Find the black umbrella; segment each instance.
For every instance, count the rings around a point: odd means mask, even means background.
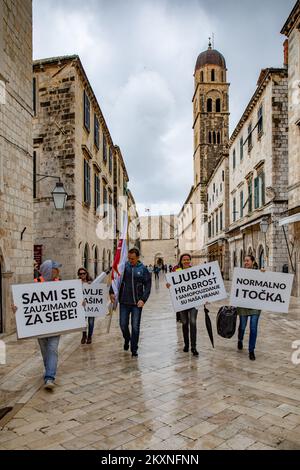
[[[212,326],[210,318],[208,314],[209,312],[209,310],[204,306],[205,317],[205,321],[206,327],[208,334],[209,337],[213,347],[214,349],[214,342]]]

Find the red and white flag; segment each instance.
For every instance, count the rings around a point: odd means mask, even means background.
[[[115,297],[114,310],[116,307],[118,302],[119,292],[123,276],[128,255],[127,242],[128,217],[126,213],[125,214],[123,229],[121,236],[119,240],[117,248],[112,267],[112,286],[114,293]]]

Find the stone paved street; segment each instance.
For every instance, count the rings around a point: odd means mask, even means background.
[[[113,318],[110,335],[106,333],[106,321],[98,321],[92,346],[80,345],[80,334],[76,333],[63,338],[56,390],[52,393],[40,389],[41,361],[34,341],[8,344],[8,367],[1,366],[0,384],[1,404],[14,404],[13,413],[0,432],[0,449],[219,449],[300,449],[300,367],[292,364],[292,342],[300,338],[299,301],[293,298],[289,315],[263,313],[260,320],[256,362],[249,361],[247,351],[236,351],[236,339],[226,340],[216,336],[215,315],[221,303],[211,305],[210,311],[215,333],[215,350],[211,347],[205,328],[201,309],[198,318],[198,341],[199,359],[183,351],[181,325],[176,323],[168,294],[162,281],[159,290],[154,290],[143,314],[139,356],[133,359],[129,353],[123,351],[123,341],[119,331],[117,315]],[[21,364],[23,354],[24,371]]]

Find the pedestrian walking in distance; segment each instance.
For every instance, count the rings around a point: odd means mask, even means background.
[[[183,352],[189,352],[189,345],[191,342],[191,351],[194,356],[200,356],[196,348],[197,336],[197,316],[198,312],[196,308],[192,308],[179,312],[181,321],[184,340],[184,347]],[[191,266],[191,256],[188,254],[182,254],[179,261],[178,266],[174,268],[174,271],[178,271],[190,268]],[[170,284],[166,284],[167,288],[170,288]]]
[[[149,297],[151,290],[151,276],[148,270],[140,261],[139,258],[140,254],[138,249],[132,248],[128,253],[128,260],[126,263],[124,273],[119,292],[120,314],[120,326],[124,340],[124,350],[128,351],[130,346],[133,358],[138,356],[138,348],[142,310]],[[110,298],[112,303],[115,303],[115,296],[112,287],[110,289]],[[131,316],[131,334],[129,328],[129,324],[130,314]]]
[[[82,335],[81,344],[91,344],[92,342],[92,338],[94,329],[95,317],[89,317],[87,318],[88,326],[88,332],[84,331]],[[79,279],[81,279],[82,283],[86,283],[91,284],[93,280],[86,269],[82,267],[78,269],[77,275]]]

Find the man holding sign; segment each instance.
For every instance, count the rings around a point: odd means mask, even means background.
[[[51,260],[47,260],[41,265],[40,270],[42,280],[34,284],[16,285],[12,287],[15,307],[18,339],[37,337],[40,347],[45,368],[44,380],[45,382],[45,389],[50,390],[54,389],[58,358],[58,346],[61,333],[73,330],[83,329],[85,326],[85,317],[84,310],[82,306],[83,298],[82,288],[80,280],[74,281],[52,282],[59,279],[59,268],[61,265]]]

